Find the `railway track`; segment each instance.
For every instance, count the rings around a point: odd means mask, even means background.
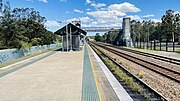
[[[118,62],[114,61],[114,59],[103,52],[94,45],[95,44],[90,43],[90,45],[92,48],[93,50],[95,48],[96,49],[102,54],[110,60],[116,65],[129,76],[133,78],[133,80],[139,84],[144,90],[144,91],[149,93],[147,94],[152,97],[152,101],[168,101],[168,99],[166,98],[161,94],[152,88],[150,86],[140,79],[135,75],[133,74],[128,70],[120,64]],[[102,57],[96,52],[99,56],[102,60]],[[121,79],[120,82],[122,82]]]
[[[110,46],[106,46],[102,44],[93,43],[93,44],[98,46],[110,52],[115,54],[128,60],[142,66],[151,70],[166,77],[179,83],[180,81],[180,73],[176,71],[169,69],[165,67],[160,66],[151,62],[149,62],[147,61],[134,56],[129,55],[129,54],[118,51],[114,49],[110,48]]]
[[[120,47],[108,44],[104,44],[104,45],[116,48],[130,52],[144,56],[151,57],[155,59],[157,59],[165,62],[169,62],[173,64],[180,65],[180,60],[166,57],[158,55],[147,53],[134,50]]]

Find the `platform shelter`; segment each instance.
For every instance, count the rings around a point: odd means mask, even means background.
[[[69,23],[69,24],[56,31],[55,34],[60,35],[62,38],[62,48],[63,52],[64,50],[68,51],[71,50],[75,51],[80,50],[80,45],[83,45],[84,43],[84,37],[86,36],[87,32],[83,30],[79,27],[76,26],[71,23]]]

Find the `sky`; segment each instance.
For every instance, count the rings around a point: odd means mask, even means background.
[[[12,9],[15,8],[20,8],[24,7],[33,8],[38,11],[39,11],[42,16],[46,17],[47,22],[45,24],[46,28],[51,31],[54,32],[59,29],[66,24],[72,22],[73,20],[77,20],[80,19],[82,23],[82,27],[121,27],[122,25],[122,21],[123,17],[131,17],[131,20],[140,20],[138,21],[147,20],[151,20],[157,22],[161,21],[161,17],[164,15],[166,10],[171,9],[175,11],[177,13],[179,13],[180,9],[180,1],[178,0],[2,0],[4,4],[6,1],[10,1],[10,2]],[[96,33],[88,33],[88,35],[93,35]]]

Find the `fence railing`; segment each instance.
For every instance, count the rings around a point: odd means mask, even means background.
[[[151,50],[166,51],[178,52],[179,51],[180,53],[180,45],[178,45],[178,42],[173,42],[175,43],[171,42],[159,42],[153,41],[146,43],[148,42],[137,42],[137,41],[133,43],[135,48],[150,49]]]

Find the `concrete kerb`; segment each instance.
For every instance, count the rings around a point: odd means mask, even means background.
[[[133,100],[130,96],[125,90],[122,86],[114,76],[103,62],[94,51],[89,45],[88,45],[90,48],[98,63],[102,69],[109,82],[116,94],[120,101],[133,101]]]

